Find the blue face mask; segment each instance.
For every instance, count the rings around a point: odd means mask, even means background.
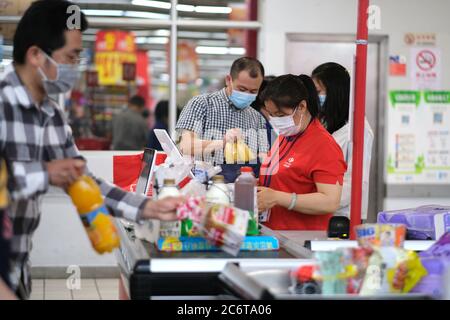
[[[321,110],[323,110],[323,107],[326,99],[326,95],[318,95],[319,99],[319,105]]]
[[[257,95],[255,94],[251,94],[235,90],[232,90],[232,94],[230,95],[230,99],[233,104],[236,108],[241,110],[246,108],[250,106],[251,103],[255,101]]]

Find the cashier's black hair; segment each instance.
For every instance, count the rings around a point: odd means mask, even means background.
[[[278,108],[284,107],[294,109],[299,105],[301,101],[306,100],[308,110],[312,118],[318,117],[318,101],[317,92],[312,79],[308,76],[303,74],[299,76],[296,76],[291,74],[287,74],[278,77],[269,82],[261,95],[264,102],[271,100],[276,106]]]
[[[27,51],[31,46],[36,46],[43,50],[46,54],[51,55],[55,51],[65,46],[65,31],[69,30],[68,22],[72,22],[74,11],[68,9],[76,4],[63,0],[39,0],[32,3],[30,7],[25,12],[18,24],[13,41],[13,56],[14,62],[20,65],[24,64]],[[88,23],[84,14],[80,10],[80,31],[83,32],[88,28]]]
[[[251,78],[256,78],[260,76],[264,78],[265,74],[265,71],[263,66],[262,63],[258,60],[254,58],[250,57],[242,57],[234,61],[231,67],[230,72],[231,77],[233,80],[237,78],[240,72],[244,71],[248,71],[249,74]]]
[[[257,96],[255,100],[251,105],[256,111],[260,112],[262,110],[260,109],[264,107],[264,102],[262,99],[262,93],[266,87],[268,83],[272,80],[276,78],[276,76],[270,75],[271,76],[266,76],[262,82],[258,92]]]
[[[312,71],[312,78],[320,82],[326,88],[326,99],[319,116],[330,135],[342,127],[348,122],[349,116],[350,86],[350,76],[347,70],[341,65],[333,62],[329,62],[318,66]]]

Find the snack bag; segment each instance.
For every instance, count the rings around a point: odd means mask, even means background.
[[[179,207],[177,211],[178,218],[181,220],[181,236],[186,236],[195,237],[200,236],[199,226],[201,222],[201,218],[204,210],[205,210],[205,197],[199,196],[201,197],[189,197],[186,203]]]
[[[247,232],[249,216],[250,212],[228,206],[214,204],[207,207],[204,197],[194,197],[189,199],[186,203],[177,209],[177,215],[180,220],[186,220],[184,227],[182,227],[182,235],[193,235],[194,233],[203,236],[214,245],[219,247],[224,251],[232,255],[237,255]],[[191,226],[189,220],[193,221]]]
[[[406,229],[405,225],[401,224],[363,224],[356,227],[357,240],[360,247],[370,247],[374,246],[381,247],[403,247],[404,242],[406,233]]]
[[[321,291],[323,295],[346,294],[346,280],[347,276],[344,263],[343,253],[340,249],[335,251],[321,252],[316,252],[314,256],[317,261],[318,267],[318,271],[314,278],[316,280],[321,282]]]
[[[370,258],[369,263],[361,290],[360,295],[371,295],[395,293],[407,293],[428,273],[421,263],[417,253],[394,247],[374,247],[374,252]]]
[[[243,210],[227,206],[217,205],[213,205],[208,208],[201,225],[202,234],[213,244],[219,247],[224,251],[232,255],[236,256],[239,252],[242,242],[244,239],[247,231],[249,216],[248,211]]]
[[[342,248],[345,268],[349,277],[347,281],[347,293],[352,294],[357,294],[360,292],[366,271],[369,263],[369,259],[373,252],[372,248],[366,247],[360,247],[356,248]]]

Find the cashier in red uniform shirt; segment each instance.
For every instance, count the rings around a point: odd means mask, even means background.
[[[318,99],[314,84],[310,77],[304,75],[296,76],[288,74],[276,78],[269,83],[262,94],[265,106],[270,115],[269,120],[274,129],[278,132],[279,136],[261,167],[258,191],[258,207],[261,214],[269,212],[265,225],[274,230],[326,230],[330,219],[339,206],[341,195],[344,174],[346,170],[346,166],[341,149],[317,118],[318,112]]]

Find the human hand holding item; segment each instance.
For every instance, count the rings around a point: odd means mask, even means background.
[[[86,164],[84,160],[76,159],[62,159],[60,160],[54,160],[46,163],[47,170],[50,184],[61,188],[66,190],[66,189],[82,176],[86,168]]]
[[[257,187],[257,194],[258,210],[260,213],[262,212],[270,209],[277,205],[277,197],[278,192],[277,191],[270,188],[264,187]]]
[[[226,144],[228,142],[234,143],[235,142],[242,139],[242,133],[241,129],[237,128],[233,128],[226,131],[226,133],[224,137],[224,144]]]
[[[186,201],[186,197],[169,197],[160,200],[154,201],[148,201],[145,206],[142,215],[142,219],[155,219],[163,221],[174,221],[178,219],[176,212],[177,208],[184,204]]]

